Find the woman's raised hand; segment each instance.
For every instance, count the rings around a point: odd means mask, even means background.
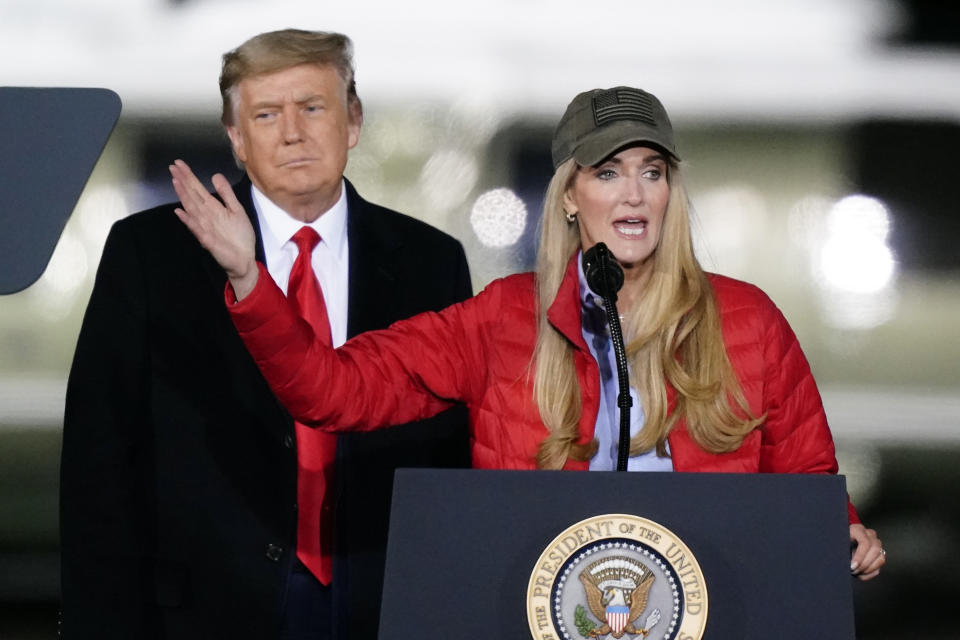
[[[225,177],[219,173],[212,176],[212,183],[222,202],[208,192],[186,163],[179,159],[169,166],[174,188],[180,200],[181,208],[175,209],[175,213],[226,272],[238,300],[246,296],[256,285],[258,274],[255,255],[256,236],[250,220]]]

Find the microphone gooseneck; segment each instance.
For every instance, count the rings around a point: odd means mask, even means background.
[[[617,465],[616,471],[626,471],[629,452],[630,430],[630,408],[632,404],[629,388],[629,376],[620,321],[615,305],[618,293],[624,282],[624,275],[620,266],[604,243],[598,243],[583,253],[582,264],[586,280],[591,290],[603,299],[614,351],[618,378],[618,392],[617,403],[620,417]]]

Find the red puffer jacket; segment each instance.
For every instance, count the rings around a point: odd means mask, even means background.
[[[428,417],[460,401],[468,406],[471,420],[473,465],[477,468],[534,469],[538,446],[547,435],[533,396],[531,359],[536,338],[534,274],[521,274],[494,281],[477,296],[438,313],[424,313],[382,330],[359,335],[335,352],[313,340],[310,327],[295,314],[261,264],[258,285],[247,298],[229,307],[234,324],[280,401],[297,420],[335,430],[367,430]],[[711,454],[697,446],[682,422],[668,436],[675,471],[803,473],[836,473],[838,469],[831,436],[815,381],[795,336],[781,313],[764,293],[753,285],[721,276],[710,275],[722,318],[723,337],[732,364],[755,416],[766,414],[766,421],[746,437],[736,452]],[[591,441],[600,398],[599,369],[582,336],[576,262],[572,259],[557,296],[547,313],[551,323],[575,345],[574,358],[582,394],[581,443]],[[568,461],[565,469],[586,470],[588,463]],[[850,522],[859,522],[852,504],[849,508]]]

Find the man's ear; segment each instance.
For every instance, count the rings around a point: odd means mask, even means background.
[[[359,140],[363,122],[363,116],[362,107],[359,101],[348,101],[347,114],[348,112],[348,135],[347,148],[351,149],[355,147]]]
[[[225,125],[225,129],[231,143],[234,155],[238,161],[245,163],[247,160],[243,136],[237,127],[233,125]]]

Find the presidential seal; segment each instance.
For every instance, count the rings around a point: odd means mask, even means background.
[[[700,566],[686,545],[674,534],[657,523],[633,515],[609,514],[593,517],[575,524],[556,537],[541,555],[531,575],[527,593],[528,625],[535,640],[629,639],[700,640],[706,624],[708,603],[706,586]]]

